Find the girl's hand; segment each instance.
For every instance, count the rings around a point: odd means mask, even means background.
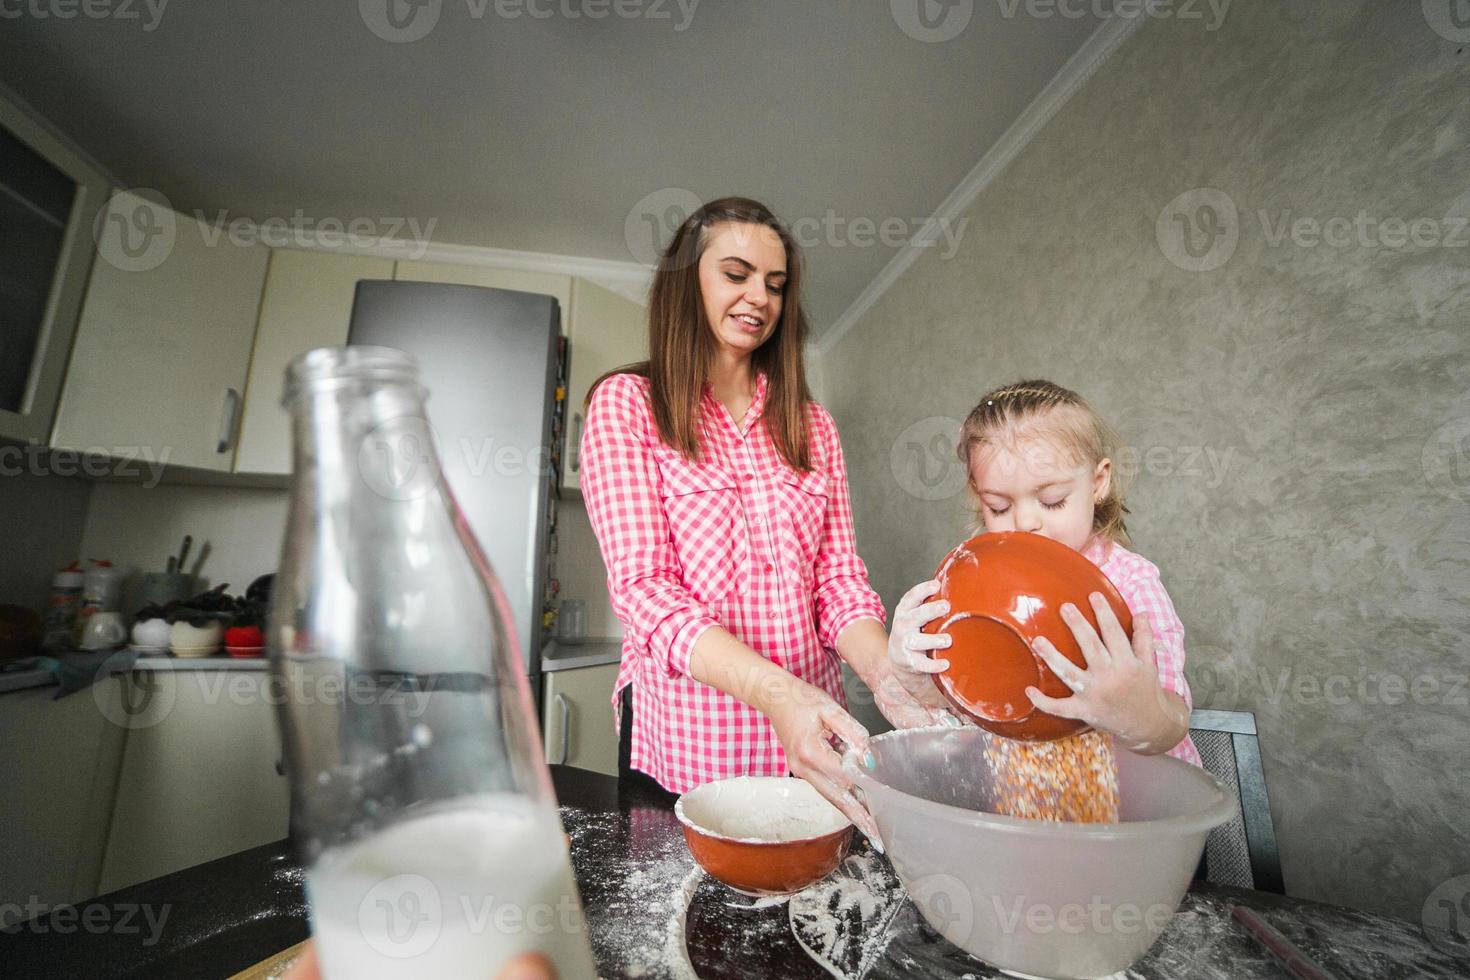
[[[842,770],[840,754],[832,747],[832,737],[836,736],[860,754],[866,752],[869,735],[865,728],[826,693],[818,688],[793,677],[781,695],[768,697],[762,708],[773,725],[787,757],[787,765],[795,775],[806,780],[856,825],[881,854],[882,849],[876,823],[852,792],[852,782]]]
[[[895,609],[887,650],[893,676],[911,696],[925,706],[939,710],[946,706],[931,676],[949,668],[949,660],[927,657],[923,651],[947,649],[953,639],[947,634],[927,634],[920,631],[923,626],[949,612],[950,606],[947,600],[925,603],[926,599],[939,591],[940,583],[936,580],[929,580],[914,586],[900,599]]]
[[[1051,698],[1033,687],[1026,688],[1033,705],[1055,716],[1080,720],[1097,729],[1114,734],[1127,750],[1147,754],[1168,751],[1187,734],[1187,708],[1181,698],[1161,689],[1155,665],[1152,630],[1146,614],[1136,615],[1131,645],[1111,607],[1100,593],[1092,593],[1089,598],[1101,629],[1101,635],[1073,604],[1067,603],[1060,612],[1080,646],[1087,665],[1085,670],[1076,666],[1043,637],[1036,640],[1033,649],[1073,693],[1069,698]]]

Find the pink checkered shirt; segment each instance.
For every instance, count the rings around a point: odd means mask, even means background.
[[[762,655],[845,704],[835,638],[861,617],[885,621],[884,609],[857,554],[845,467],[835,424],[822,406],[809,402],[807,420],[814,469],[804,475],[785,465],[761,421],[768,380],[761,373],[747,415],[738,427],[707,384],[701,401],[700,462],[692,463],[660,440],[651,410],[648,379],[625,373],[602,382],[591,398],[581,448],[581,490],[607,569],[611,603],[626,631],[613,701],[631,684],[633,701],[631,764],[673,792],[683,792],[708,781],[738,775],[782,775],[790,771],[774,729],[758,710],[689,676],[692,649],[704,631],[718,624]]]
[[[1179,694],[1191,708],[1192,699],[1185,675],[1184,627],[1162,582],[1157,565],[1119,545],[1095,539],[1083,551],[1084,556],[1096,564],[1116,587],[1133,615],[1146,613],[1153,631],[1156,666],[1161,687]],[[1202,767],[1202,760],[1191,739],[1187,736],[1167,754]]]

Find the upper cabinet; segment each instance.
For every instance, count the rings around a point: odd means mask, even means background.
[[[580,490],[580,440],[585,421],[585,402],[592,384],[607,371],[647,358],[647,313],[643,307],[602,287],[578,278],[573,284],[572,311],[567,332],[570,350],[566,436],[567,442],[563,452],[562,485],[563,489]]]
[[[291,440],[289,416],[281,404],[286,366],[298,355],[314,348],[346,344],[356,285],[361,280],[394,278],[394,262],[389,259],[285,249],[272,252],[250,367],[235,472],[254,474],[287,475],[291,472]]]
[[[130,193],[117,193],[110,201],[99,231],[98,248],[56,418],[51,444],[60,448],[122,456],[145,454],[173,465],[229,472],[270,248],[260,243],[235,243],[229,234]]]
[[[93,218],[106,199],[107,183],[101,174],[21,110],[0,98],[0,226],[5,229],[0,241],[0,343],[0,438],[44,444],[48,439],[93,255]]]
[[[544,272],[509,270],[478,266],[433,263],[418,261],[398,262],[394,278],[406,281],[448,283],[506,289],[553,296],[561,306],[562,332],[567,334],[567,324],[572,301],[572,280],[570,276]]]

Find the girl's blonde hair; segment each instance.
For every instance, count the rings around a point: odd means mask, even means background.
[[[973,480],[972,459],[986,447],[1005,447],[1014,450],[1022,440],[1037,434],[1064,452],[1073,465],[1085,464],[1094,467],[1104,459],[1114,459],[1122,442],[1110,425],[1079,394],[1047,380],[1028,380],[997,388],[983,396],[964,421],[957,450],[972,494],[979,494]],[[1127,545],[1125,490],[1118,467],[1114,465],[1105,497],[1094,505],[1093,534],[1116,544]],[[977,521],[983,526],[982,510],[977,499]]]

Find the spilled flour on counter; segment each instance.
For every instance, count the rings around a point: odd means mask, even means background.
[[[651,980],[698,980],[687,953],[685,921],[690,900],[704,874],[689,854],[671,813],[637,811],[631,816],[564,806],[559,808],[564,828],[571,840],[584,913],[599,972],[609,980],[644,978]],[[640,856],[635,860],[627,856],[631,850]]]

